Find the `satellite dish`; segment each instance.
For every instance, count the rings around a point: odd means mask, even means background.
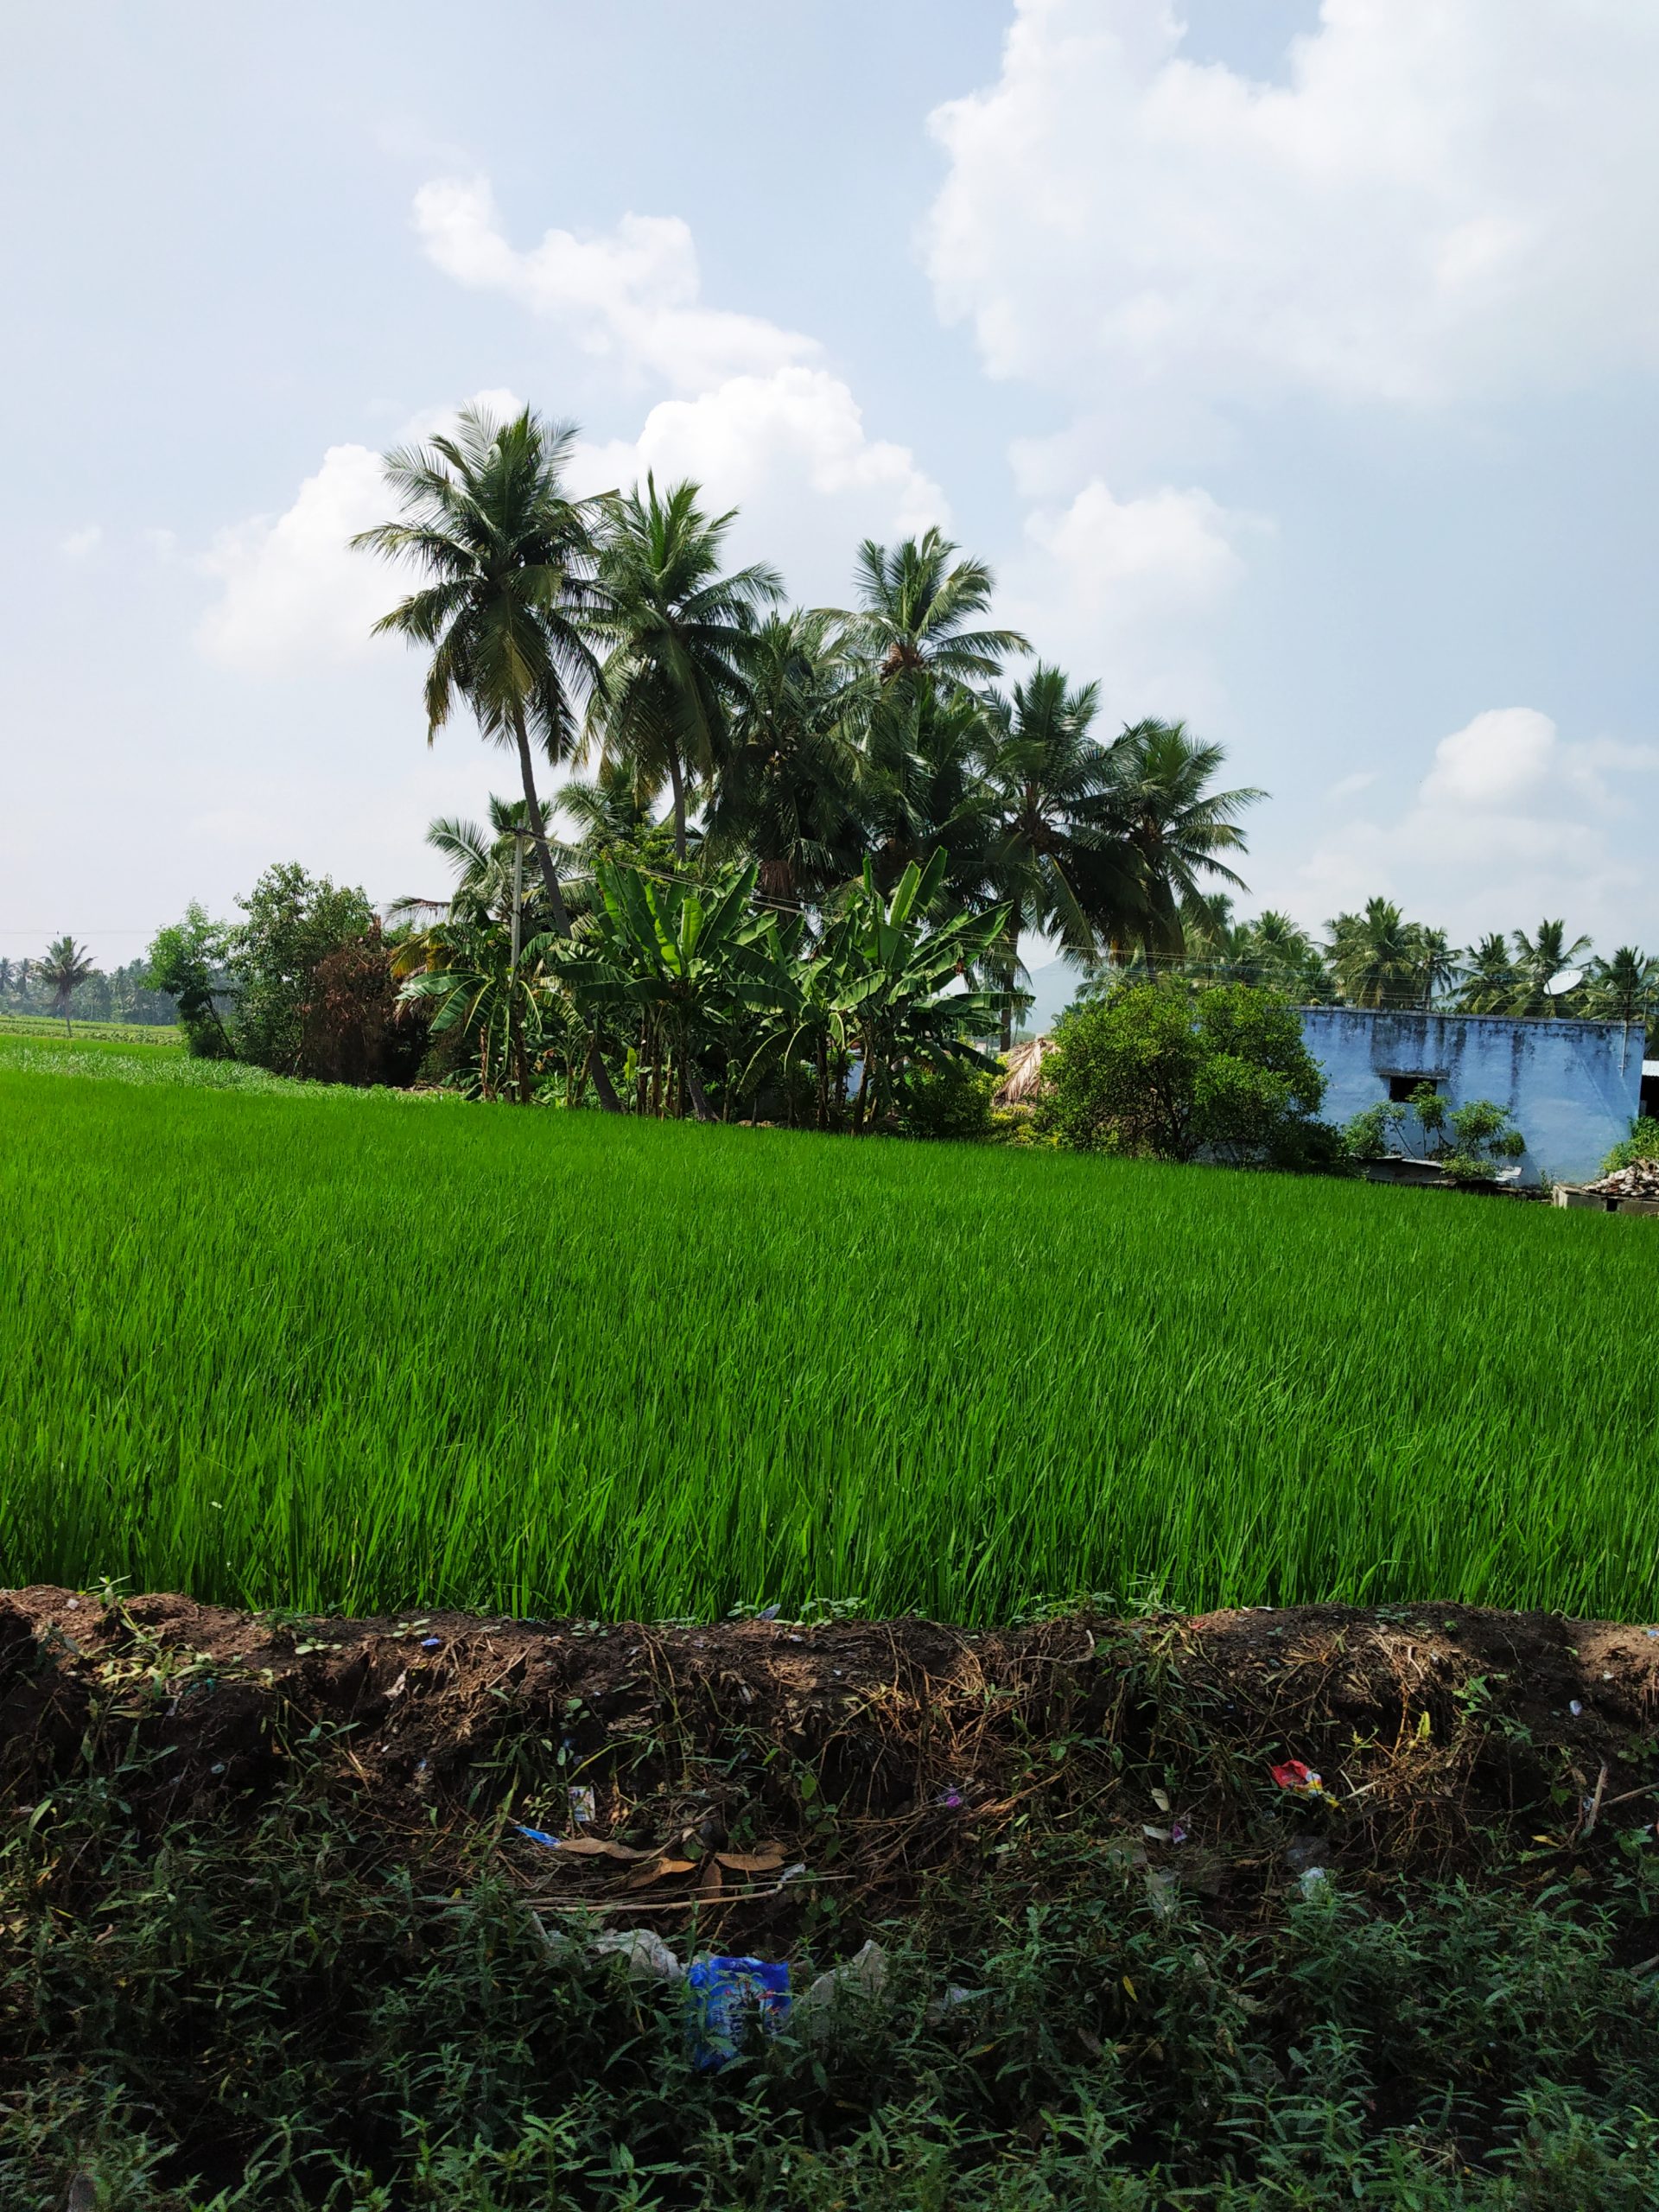
[[[1554,997],[1565,996],[1584,981],[1584,970],[1569,967],[1559,970],[1552,976],[1545,986],[1547,995]]]

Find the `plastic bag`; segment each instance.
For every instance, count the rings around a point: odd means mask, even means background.
[[[756,2022],[763,2034],[775,2035],[786,2021],[790,2009],[790,1970],[786,1962],[769,1962],[748,1956],[711,1955],[694,1960],[686,1974],[688,2024],[694,2064],[701,2070],[718,2069],[730,2063],[743,2050],[751,2021]]]

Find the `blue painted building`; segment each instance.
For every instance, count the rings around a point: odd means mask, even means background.
[[[1302,1008],[1305,1040],[1327,1076],[1323,1118],[1339,1124],[1385,1099],[1406,1100],[1420,1082],[1430,1083],[1454,1106],[1483,1098],[1507,1106],[1527,1141],[1521,1179],[1580,1182],[1595,1178],[1608,1151],[1628,1135],[1642,1096],[1644,1038],[1641,1025],[1565,1019],[1518,1020],[1511,1017],[1372,1011],[1345,1007]]]

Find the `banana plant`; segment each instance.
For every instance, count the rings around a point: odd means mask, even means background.
[[[712,1120],[699,1065],[699,1052],[714,1041],[728,1042],[741,1016],[766,1007],[772,962],[763,942],[772,924],[753,907],[758,868],[728,868],[706,884],[652,876],[638,868],[601,861],[594,870],[600,903],[579,938],[539,940],[531,948],[575,995],[579,1006],[598,1012],[638,1011],[647,1039],[667,1051],[671,1065],[698,1120]]]
[[[889,899],[878,889],[870,860],[826,941],[826,956],[835,974],[835,1004],[862,1058],[854,1114],[855,1131],[871,1126],[891,1101],[894,1077],[902,1064],[913,1059],[933,1065],[960,1058],[989,1070],[996,1063],[969,1039],[996,1032],[1000,1003],[996,993],[976,987],[972,970],[989,955],[1007,925],[1007,909],[957,916],[938,928],[927,928],[925,918],[937,895],[948,862],[943,849],[936,849],[924,868],[909,862]]]

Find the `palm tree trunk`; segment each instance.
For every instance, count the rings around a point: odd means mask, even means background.
[[[686,804],[683,776],[676,747],[671,742],[668,748],[668,764],[672,793],[675,855],[677,861],[683,862],[686,857]]]
[[[534,770],[523,712],[516,707],[513,713],[513,728],[519,760],[527,817],[534,840],[542,876],[558,935],[569,938],[572,933],[569,916],[557,877],[547,837],[544,820],[535,786]],[[590,1058],[595,1090],[604,1111],[619,1114],[622,1109],[596,1044]]]
[[[1018,974],[1020,929],[1018,919],[1010,921],[1007,938],[1008,952],[1007,993],[1002,1011],[1001,1028],[1001,1051],[1006,1056],[1012,1049],[1014,1020],[1013,996]]]

